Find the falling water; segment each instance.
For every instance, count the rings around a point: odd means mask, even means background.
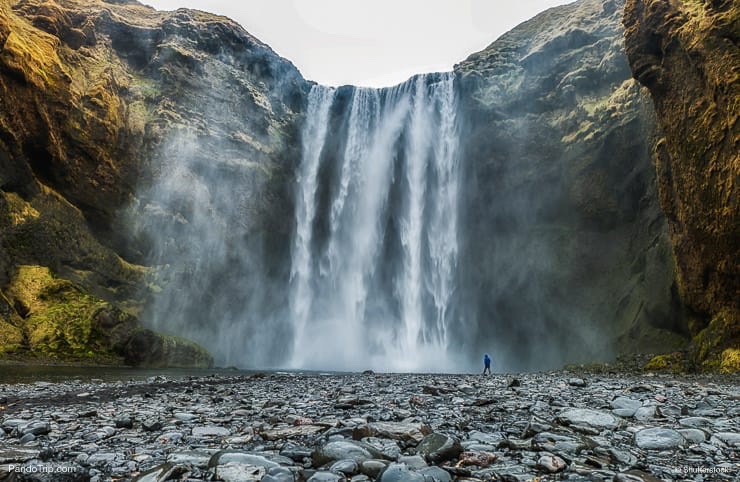
[[[335,90],[315,85],[311,91],[303,139],[303,156],[296,188],[296,227],[292,252],[290,311],[294,332],[293,366],[301,368],[344,369],[373,368],[391,370],[450,370],[448,355],[449,329],[455,323],[454,315],[457,257],[458,137],[456,117],[457,110],[453,74],[420,75],[396,87],[381,90],[357,88],[343,98]]]

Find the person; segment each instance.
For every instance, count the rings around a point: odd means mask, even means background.
[[[491,359],[487,353],[484,356],[483,360],[484,364],[484,369],[483,373],[485,376],[486,372],[490,375],[491,373]]]

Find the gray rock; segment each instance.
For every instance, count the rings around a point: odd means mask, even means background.
[[[365,448],[376,458],[381,458],[393,461],[397,460],[402,454],[401,448],[398,445],[397,441],[390,439],[382,439],[374,437],[365,437],[358,443]]]
[[[538,450],[556,453],[569,453],[574,454],[586,447],[586,444],[581,440],[575,437],[551,433],[547,432],[543,432],[534,436],[531,442],[532,448]]]
[[[579,387],[583,387],[587,386],[587,384],[585,380],[581,378],[570,378],[567,383],[571,386]]]
[[[208,463],[213,454],[205,451],[183,451],[168,454],[166,461],[174,465],[179,465],[186,464],[201,468],[205,468],[208,467]]]
[[[638,470],[631,470],[615,474],[614,479],[613,477],[614,482],[663,482],[662,479],[656,477],[648,473]]]
[[[344,482],[347,480],[344,476],[330,472],[325,471],[317,472],[310,477],[307,482]]]
[[[49,422],[38,421],[34,421],[20,426],[19,425],[18,430],[21,435],[31,434],[35,436],[48,434],[51,430],[51,426]]]
[[[536,468],[544,471],[550,473],[555,473],[563,471],[567,467],[567,463],[561,458],[555,455],[547,454],[540,457],[537,461]]]
[[[679,429],[678,431],[689,443],[696,444],[704,442],[707,438],[706,433],[701,430],[692,428],[686,429]]]
[[[173,415],[175,419],[186,422],[196,420],[200,417],[199,416],[191,413],[183,412],[174,412]]]
[[[148,419],[143,421],[142,422],[141,427],[144,431],[151,432],[162,430],[163,426],[162,422],[156,419]]]
[[[316,450],[312,455],[314,466],[318,467],[328,463],[346,459],[350,459],[359,462],[363,460],[373,458],[372,454],[366,449],[357,443],[352,441],[341,441],[330,442]]]
[[[266,469],[262,466],[258,466],[231,461],[216,467],[215,470],[216,477],[223,482],[260,482],[266,474]]]
[[[391,464],[383,473],[380,479],[380,482],[425,482],[425,478],[424,475],[413,471],[403,464]]]
[[[738,448],[740,447],[740,433],[722,432],[718,432],[713,435],[712,439],[718,440],[727,445],[728,446]]]
[[[418,473],[424,476],[426,482],[452,482],[452,478],[449,472],[440,468],[440,467],[433,466],[431,467],[423,468],[418,470]]]
[[[403,465],[411,469],[416,470],[427,467],[428,465],[424,458],[419,455],[409,455],[403,456],[398,458],[398,463]]]
[[[244,465],[263,467],[265,471],[279,466],[279,464],[260,455],[234,450],[224,450],[216,453],[209,459],[208,464],[209,467],[216,467],[230,463],[234,463]]]
[[[577,409],[569,409],[562,412],[557,416],[557,420],[561,423],[578,427],[589,427],[599,431],[606,430],[613,430],[621,425],[620,420],[611,413],[590,409],[575,408]]]
[[[421,441],[417,447],[417,453],[421,455],[429,462],[437,464],[447,460],[455,459],[463,450],[458,440],[445,434],[438,433],[434,433],[427,436]]]
[[[356,475],[360,472],[359,465],[357,461],[350,459],[346,460],[341,460],[334,463],[330,466],[330,471],[336,473],[341,473],[348,476]]]
[[[645,421],[654,418],[656,411],[656,407],[653,405],[649,405],[647,406],[643,406],[637,409],[634,414],[634,418],[641,421]]]
[[[362,425],[354,429],[353,434],[354,440],[359,440],[366,437],[375,437],[388,438],[413,443],[419,443],[424,437],[432,432],[431,428],[425,424],[417,423],[391,422],[373,422],[373,423]]]
[[[685,440],[681,434],[675,430],[662,428],[649,428],[638,431],[635,435],[634,439],[636,445],[640,448],[648,450],[663,450],[676,448],[685,444]]]
[[[262,482],[296,482],[295,474],[288,469],[284,467],[276,467],[269,470],[268,471],[261,481]]]
[[[295,443],[287,442],[280,451],[280,455],[287,457],[297,462],[302,462],[306,458],[311,458],[312,450],[307,447],[302,446],[294,444]]]
[[[616,398],[610,402],[611,407],[616,410],[631,410],[633,413],[643,405],[639,400],[621,396]]]
[[[377,478],[379,474],[387,468],[389,464],[389,462],[385,460],[372,459],[368,460],[360,462],[360,469],[362,473],[372,478]]]
[[[121,415],[114,420],[115,427],[120,428],[128,429],[133,428],[133,418],[128,415]]]
[[[192,436],[200,438],[213,437],[222,437],[227,436],[231,433],[228,428],[217,426],[212,425],[208,426],[203,426],[193,427],[192,432]]]
[[[687,417],[679,420],[679,424],[684,427],[693,428],[709,428],[714,425],[714,421],[708,418],[702,417]]]

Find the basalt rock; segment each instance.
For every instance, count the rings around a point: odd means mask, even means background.
[[[168,175],[163,157],[174,156],[172,146],[187,137],[200,141],[187,155],[210,158],[215,151],[224,172],[245,164],[250,188],[248,226],[235,234],[254,243],[281,246],[289,231],[290,205],[286,192],[289,154],[294,119],[307,86],[294,67],[229,19],[195,11],[158,12],[137,2],[2,0],[0,4],[0,291],[12,307],[14,300],[6,292],[19,265],[47,267],[55,278],[67,280],[94,297],[140,316],[151,296],[168,288],[156,266],[152,267],[147,226],[159,227],[169,219],[186,219],[191,206],[161,207],[137,196],[147,192],[146,185]],[[140,349],[157,345],[158,349],[143,355],[146,363],[160,364],[171,361],[172,352],[193,357],[194,364],[205,363],[197,349],[171,348],[185,346],[145,331],[137,321],[134,336]],[[0,318],[4,350],[25,353],[17,314]],[[125,209],[139,210],[144,228],[132,234],[126,223]],[[165,266],[182,247],[175,244],[158,260]],[[152,360],[153,352],[163,355],[162,360]],[[50,356],[63,356],[50,347]],[[268,234],[279,241],[266,242]]]
[[[692,356],[695,363],[704,369],[740,370],[740,271],[736,260],[740,247],[739,215],[737,183],[740,172],[740,128],[738,124],[738,100],[740,96],[740,77],[736,68],[740,63],[740,6],[731,0],[665,2],[656,0],[627,0],[624,16],[626,48],[634,77],[649,89],[661,129],[660,136],[652,145],[657,172],[659,198],[668,222],[678,273],[678,290],[693,314],[690,325],[693,342]]]
[[[485,49],[457,65],[465,117],[463,211],[465,236],[460,258],[465,267],[466,319],[479,321],[462,338],[463,344],[475,340],[500,340],[495,350],[502,358],[519,359],[519,369],[611,356],[622,352],[667,352],[687,344],[687,327],[677,289],[666,220],[658,201],[655,172],[650,154],[656,119],[646,91],[632,79],[624,51],[621,1],[584,0],[546,11],[512,30]],[[485,346],[477,346],[474,353],[485,352]]]

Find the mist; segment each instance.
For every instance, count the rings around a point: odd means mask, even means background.
[[[219,120],[211,125],[190,125],[185,118],[153,147],[151,182],[143,184],[126,218],[141,256],[151,267],[144,320],[157,330],[194,339],[210,351],[221,366],[351,371],[478,372],[483,352],[491,354],[495,371],[542,370],[573,363],[611,360],[635,333],[657,333],[675,317],[672,263],[665,224],[658,203],[648,143],[652,112],[631,79],[623,49],[618,7],[591,0],[543,13],[457,65],[453,72],[417,75],[392,88],[330,87],[304,81],[294,67],[251,39],[244,53],[215,55],[202,72],[214,91],[189,91],[191,107]]]

